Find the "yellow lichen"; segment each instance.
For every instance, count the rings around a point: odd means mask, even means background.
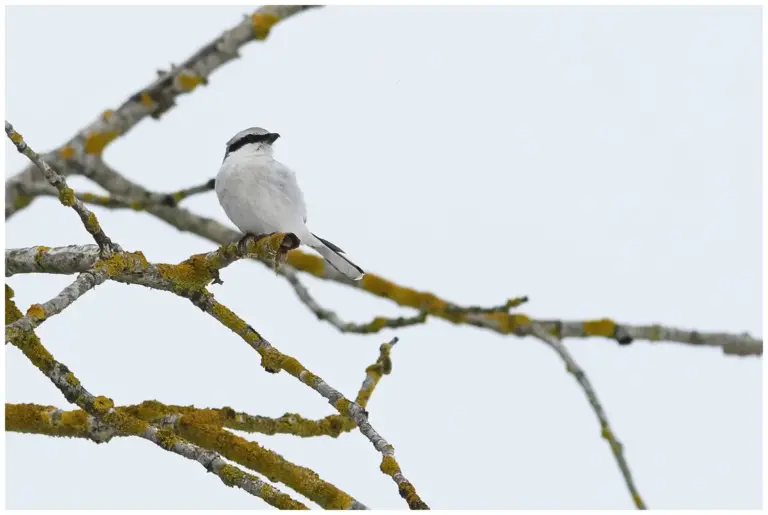
[[[288,253],[287,263],[299,270],[313,275],[317,277],[324,277],[325,265],[323,258],[297,250],[293,250]]]
[[[104,396],[99,396],[94,399],[93,404],[93,408],[99,413],[106,413],[110,409],[114,407],[114,403],[111,399]]]
[[[43,268],[42,257],[43,259],[43,254],[49,250],[50,250],[50,247],[44,246],[38,246],[36,247],[35,258],[35,262],[42,268]]]
[[[109,277],[114,277],[124,272],[135,271],[142,271],[148,268],[149,264],[145,257],[141,251],[131,253],[127,252],[115,253],[111,258],[104,260],[98,262],[95,267],[97,269],[106,270]]]
[[[339,412],[341,414],[346,416],[349,413],[350,401],[343,397],[334,402],[334,406]]]
[[[509,326],[508,328],[509,332],[513,332],[517,329],[521,327],[527,327],[531,325],[532,321],[530,317],[526,315],[522,314],[513,314],[509,316]]]
[[[203,82],[203,78],[196,74],[189,72],[181,72],[177,77],[177,82],[180,88],[186,91],[191,91],[196,87]]]
[[[100,155],[109,143],[116,139],[119,135],[118,131],[111,130],[109,131],[91,133],[85,138],[84,148],[85,152],[89,154]]]
[[[58,151],[59,156],[64,159],[69,159],[73,157],[74,155],[74,148],[68,145],[63,147]]]
[[[278,17],[272,14],[261,12],[255,12],[251,17],[251,22],[254,38],[261,41],[267,37],[272,27],[279,21]]]
[[[39,304],[33,304],[28,308],[27,312],[27,316],[36,320],[44,320],[46,317],[45,310],[43,306]]]
[[[364,408],[367,407],[368,403],[373,392],[381,376],[379,374],[372,382],[368,388],[361,388],[358,393],[356,401],[360,406]]]
[[[34,197],[29,195],[18,195],[14,200],[13,204],[16,209],[22,209],[31,203]]]
[[[148,400],[126,411],[132,416],[138,417],[143,420],[154,420],[167,414],[167,407],[163,404],[154,400]]]
[[[13,130],[11,133],[10,138],[13,143],[17,145],[21,145],[24,141],[23,136],[19,133],[17,131]]]
[[[39,406],[32,404],[7,404],[5,410],[5,419],[6,431],[34,433],[41,434],[49,434],[52,423],[50,413],[56,408]]]
[[[157,265],[157,269],[164,278],[170,281],[178,288],[185,290],[198,290],[208,285],[214,278],[212,271],[209,267],[204,254],[197,254],[180,263],[175,265],[161,264]]]
[[[158,442],[162,448],[167,449],[172,449],[179,440],[178,436],[170,429],[162,429],[156,432],[156,437]]]
[[[393,456],[387,455],[389,456],[384,456],[380,465],[380,470],[385,474],[392,476],[400,471],[399,465]]]
[[[250,330],[248,324],[228,308],[224,305],[216,301],[214,301],[212,308],[213,315],[224,325],[237,334],[244,338],[249,343],[255,343],[261,340],[261,336],[257,332]]]
[[[154,101],[149,93],[145,91],[143,91],[140,95],[140,100],[141,104],[149,108],[155,107],[156,103],[155,101]]]
[[[99,231],[100,229],[99,223],[96,216],[93,212],[90,212],[87,217],[86,224],[85,223],[86,228],[89,233],[93,234]]]
[[[106,109],[102,114],[102,119],[105,121],[109,121],[110,118],[114,115],[114,111],[112,110]]]
[[[431,293],[422,292],[409,288],[400,286],[376,275],[372,274],[366,274],[360,282],[360,287],[365,290],[378,296],[388,298],[403,306],[409,306],[451,320],[454,316],[445,312],[449,304]]]
[[[65,379],[71,386],[75,387],[80,386],[80,382],[74,374],[71,371],[66,374]]]
[[[595,336],[612,337],[615,333],[616,323],[609,319],[605,318],[600,320],[588,321],[584,321],[583,326],[584,334],[587,336]]]
[[[84,411],[82,410],[66,411],[62,413],[58,423],[55,427],[56,433],[61,436],[78,436],[82,437],[88,434],[89,422],[89,415]]]
[[[11,287],[6,284],[5,287],[5,321],[6,325],[11,323],[21,317],[21,313],[16,306],[13,300],[15,293]]]
[[[61,203],[66,206],[70,207],[74,205],[76,199],[74,191],[69,187],[63,187],[59,192],[59,198]]]
[[[376,317],[367,325],[366,330],[370,332],[376,332],[382,329],[387,326],[388,319],[384,317]]]
[[[284,355],[272,347],[269,348],[262,348],[258,350],[262,358],[261,366],[270,372],[276,373],[283,369]]]

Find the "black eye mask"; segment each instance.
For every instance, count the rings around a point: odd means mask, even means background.
[[[237,150],[247,144],[264,142],[273,143],[276,139],[280,137],[278,133],[268,133],[264,134],[249,134],[231,143],[226,150],[226,155]]]

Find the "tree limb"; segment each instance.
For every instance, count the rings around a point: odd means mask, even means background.
[[[76,198],[72,189],[68,187],[65,178],[50,167],[43,158],[33,151],[24,140],[21,134],[16,131],[10,123],[5,121],[5,131],[8,137],[14,144],[19,152],[25,155],[42,173],[47,181],[58,191],[60,200],[63,205],[70,207],[78,214],[87,231],[91,234],[98,245],[103,255],[108,256],[114,252],[118,252],[122,249],[111,240],[103,231],[95,214],[88,209],[81,201]]]
[[[601,427],[601,435],[609,444],[635,504],[638,509],[647,509],[634,483],[629,467],[623,454],[623,446],[617,438],[611,428],[606,414],[590,382],[585,373],[572,357],[560,339],[549,332],[539,324],[533,323],[531,331],[534,336],[552,348],[566,364],[567,371],[574,376],[587,397],[591,406],[597,417]]]
[[[636,340],[678,343],[699,346],[719,347],[726,355],[745,356],[762,356],[764,342],[745,333],[741,334],[695,331],[659,325],[634,325],[619,323],[607,318],[591,320],[568,320],[534,319],[522,313],[488,312],[475,312],[447,302],[432,294],[401,286],[369,273],[357,283],[336,277],[337,273],[326,269],[322,258],[295,250],[288,252],[287,266],[281,268],[281,274],[289,280],[296,277],[294,270],[301,270],[320,278],[343,283],[391,300],[402,306],[410,307],[457,324],[466,324],[492,330],[499,333],[526,336],[532,335],[532,324],[538,324],[550,333],[562,339],[596,337],[611,338],[624,345]],[[93,256],[93,249],[84,246],[54,248],[40,247],[6,250],[6,274],[40,271],[51,273],[69,273],[88,270],[88,259]],[[181,208],[155,207],[149,211],[160,210],[178,219],[181,227],[216,241],[232,242],[240,236],[239,232],[226,228],[214,220],[196,216]],[[315,304],[311,305],[304,303],[317,314],[332,313]],[[35,260],[41,263],[51,263],[54,258],[58,264],[42,271]],[[339,319],[335,321],[327,319],[335,326],[347,324]],[[291,283],[300,298],[302,293]],[[76,257],[81,252],[89,255]],[[80,268],[74,269],[74,260]]]
[[[202,448],[174,435],[172,431],[159,429],[145,422],[115,410],[113,401],[107,397],[95,396],[86,390],[74,374],[63,364],[57,361],[46,349],[32,330],[13,337],[12,342],[61,392],[68,401],[74,403],[94,418],[97,425],[112,427],[118,432],[137,436],[147,440],[168,451],[198,462],[211,472],[218,476],[222,482],[228,486],[236,486],[264,500],[270,505],[284,509],[307,509],[304,505],[254,476],[246,473],[234,466],[229,464],[216,453]],[[6,284],[6,325],[21,318],[21,313],[13,302],[14,291]]]

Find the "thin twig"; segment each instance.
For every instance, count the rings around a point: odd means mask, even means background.
[[[5,121],[5,131],[8,137],[14,144],[19,152],[23,154],[41,171],[48,182],[57,189],[61,203],[66,206],[72,207],[79,216],[87,231],[91,234],[98,245],[103,255],[108,257],[114,252],[122,251],[119,245],[112,242],[102,229],[95,214],[88,209],[82,202],[75,197],[73,189],[69,188],[64,177],[49,166],[44,159],[31,149],[24,140],[21,134],[16,131],[10,123]]]
[[[60,313],[87,292],[106,281],[109,277],[107,270],[96,270],[92,269],[78,275],[77,279],[61,291],[57,296],[42,304],[33,304],[28,310],[26,315],[7,325],[5,329],[5,343],[9,342],[23,332],[32,331],[46,320]]]
[[[427,313],[421,313],[413,317],[400,317],[396,318],[376,317],[370,322],[362,324],[357,324],[343,321],[335,312],[323,308],[311,295],[308,289],[300,280],[297,273],[292,269],[287,267],[280,270],[280,275],[284,276],[296,293],[300,301],[314,313],[319,320],[327,321],[343,333],[373,334],[387,328],[401,328],[425,323],[427,319]]]
[[[159,205],[170,206],[177,206],[179,202],[192,196],[214,190],[214,178],[205,183],[170,193],[164,193],[148,192],[137,198],[125,197],[115,194],[103,195],[87,192],[75,192],[75,197],[84,203],[111,209],[130,209],[136,211],[145,211],[150,207]],[[49,184],[35,183],[21,186],[20,194],[26,197],[48,196],[53,197],[59,197],[58,191]]]
[[[533,323],[532,330],[532,335],[551,347],[561,358],[566,364],[567,371],[573,375],[584,392],[601,426],[601,435],[609,444],[635,504],[638,509],[647,509],[635,485],[623,452],[623,446],[617,438],[611,428],[606,414],[590,382],[585,373],[572,357],[560,339],[548,332],[541,326]]]

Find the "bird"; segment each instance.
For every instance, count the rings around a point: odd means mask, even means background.
[[[361,268],[344,256],[344,251],[336,245],[312,233],[307,227],[307,210],[303,193],[298,184],[294,171],[273,158],[273,145],[280,135],[259,127],[252,127],[236,133],[226,144],[225,156],[215,180],[214,185],[219,202],[230,221],[245,235],[260,236],[279,232],[292,233],[304,244],[315,250],[335,269],[350,280],[360,281],[365,273]]]

